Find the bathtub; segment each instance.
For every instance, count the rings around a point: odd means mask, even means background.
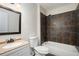
[[[71,45],[64,44],[55,42],[48,41],[46,42],[45,42],[41,45],[48,47],[49,49],[49,53],[53,54],[57,56],[79,56],[79,53],[76,47]]]

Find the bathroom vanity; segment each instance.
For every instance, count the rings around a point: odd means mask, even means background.
[[[17,40],[11,43],[6,43],[0,44],[0,56],[29,56],[30,54],[30,50],[29,43],[27,41],[23,40]]]
[[[0,5],[0,35],[5,35],[9,34],[7,35],[16,34],[21,34],[21,12],[16,11],[12,9],[8,8],[4,6]],[[28,42],[22,39],[18,40],[9,39],[11,40],[9,41],[10,40],[6,41],[3,39],[1,40],[0,38],[0,56],[25,56],[30,55],[30,47]]]

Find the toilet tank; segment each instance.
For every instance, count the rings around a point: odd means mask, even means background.
[[[31,48],[32,47],[37,47],[39,43],[38,37],[36,36],[33,36],[29,37],[29,39]]]

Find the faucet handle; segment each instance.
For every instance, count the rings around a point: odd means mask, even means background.
[[[14,42],[14,39],[10,38],[11,39],[6,42],[8,43]]]

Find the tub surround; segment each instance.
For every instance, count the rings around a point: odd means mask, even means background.
[[[78,34],[79,30],[79,23],[78,25],[79,21],[79,16],[78,18],[79,13],[79,9],[77,10],[71,11],[59,14],[53,15],[51,15],[47,16],[47,21],[46,19],[47,23],[46,26],[47,24],[47,29],[46,33],[47,31],[46,37],[47,35],[47,41],[50,41],[62,43],[72,45],[79,46],[79,39],[78,41],[79,36],[78,38],[79,32]]]
[[[18,39],[13,42],[11,43],[5,43],[5,40],[1,41],[0,42],[4,42],[0,44],[0,55],[13,50],[20,47],[25,45],[29,45],[30,44],[26,41],[21,39]],[[13,47],[9,48],[11,47],[7,48],[6,46],[7,44],[15,47]],[[22,44],[19,44],[20,43]]]
[[[41,24],[41,43],[45,42],[46,40],[47,42],[47,25],[46,16],[42,13],[40,13],[40,16],[41,20],[40,18]]]

